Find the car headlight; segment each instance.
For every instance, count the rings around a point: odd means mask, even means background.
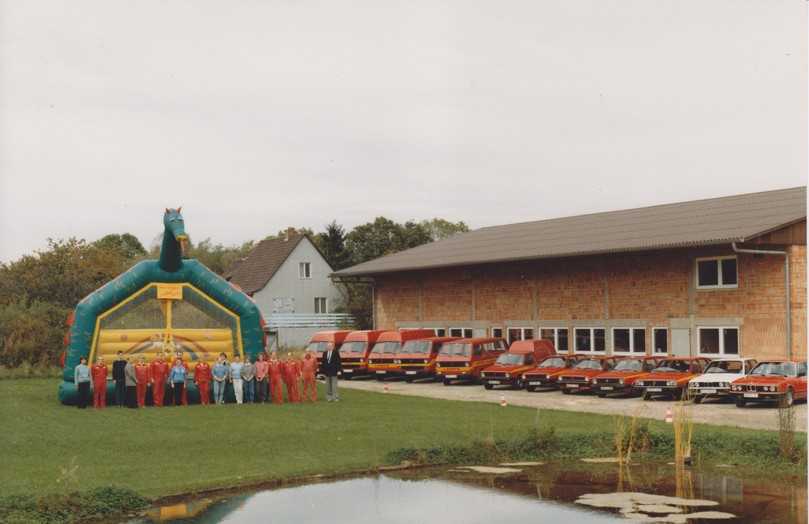
[[[429,362],[430,361],[426,359],[424,360],[423,361],[424,364],[428,364]]]
[[[770,391],[774,392],[777,389],[776,386],[770,386]]]
[[[676,381],[670,380],[668,381],[667,382],[667,386],[671,387],[676,386]]]
[[[442,366],[441,363],[436,363],[436,367],[439,368],[443,367]]]
[[[699,384],[692,382],[689,383],[689,388],[691,388],[695,389],[699,387]]]
[[[730,383],[724,382],[719,385],[723,388],[728,388],[730,385]]]
[[[464,362],[463,365],[465,367],[469,367],[470,365],[470,363],[468,362]]]
[[[619,379],[618,382],[618,384],[623,385],[624,383],[624,379]]]

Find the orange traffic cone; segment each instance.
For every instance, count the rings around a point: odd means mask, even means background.
[[[502,407],[506,407],[507,405],[507,403],[505,397],[502,395],[501,394],[500,405]]]
[[[673,423],[673,416],[672,409],[669,407],[666,412],[665,417],[665,419],[664,419],[666,423]]]

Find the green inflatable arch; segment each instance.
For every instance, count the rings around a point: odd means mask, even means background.
[[[189,284],[215,302],[214,308],[222,308],[238,319],[240,344],[234,344],[234,351],[254,358],[263,351],[265,342],[262,316],[257,306],[251,298],[195,259],[182,259],[182,248],[187,239],[179,207],[176,211],[167,209],[164,218],[165,231],[159,260],[142,261],[81,300],[75,309],[70,328],[63,372],[63,380],[58,389],[59,400],[65,404],[75,404],[78,391],[74,382],[74,371],[82,356],[89,359],[98,328],[97,319],[151,284],[159,283]],[[195,387],[189,387],[189,401],[198,399]],[[108,383],[108,397],[113,387]]]

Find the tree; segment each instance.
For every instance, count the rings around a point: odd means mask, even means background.
[[[466,223],[462,221],[456,222],[451,222],[441,218],[434,218],[431,220],[424,220],[420,222],[420,225],[428,231],[432,240],[435,241],[447,238],[459,233],[469,232],[469,228]]]
[[[185,256],[188,258],[195,258],[216,273],[222,276],[233,266],[235,262],[247,256],[254,246],[254,241],[249,241],[244,243],[240,246],[226,247],[221,244],[214,244],[209,237],[204,240],[195,244],[189,243],[189,248]]]
[[[122,254],[124,258],[131,259],[145,255],[147,252],[139,240],[133,235],[128,232],[123,234],[109,234],[94,242],[93,245],[102,249],[116,250]]]
[[[355,227],[346,237],[346,246],[351,255],[351,263],[357,264],[406,249],[418,246],[431,241],[431,237],[429,231],[419,223],[410,220],[404,224],[398,224],[384,217],[377,217],[374,221]]]
[[[315,243],[333,269],[339,270],[344,268],[351,264],[351,256],[346,247],[345,241],[346,237],[344,228],[334,220],[325,226],[325,231],[317,234],[313,239]]]

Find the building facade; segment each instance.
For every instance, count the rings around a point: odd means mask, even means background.
[[[372,277],[374,318],[376,329],[433,328],[438,335],[463,336],[502,336],[510,341],[527,338],[545,338],[553,341],[558,351],[623,355],[742,356],[760,358],[806,358],[806,224],[804,203],[803,218],[762,234],[740,238],[743,242],[721,242],[703,245],[557,257],[419,269],[368,272],[368,265],[357,273]],[[787,253],[751,253],[750,250]],[[406,263],[414,266],[412,255]]]

